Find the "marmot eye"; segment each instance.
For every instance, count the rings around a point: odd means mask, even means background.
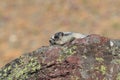
[[[60,38],[58,36],[54,36],[55,40],[56,39]]]
[[[57,39],[58,39],[63,36],[63,32],[59,32],[55,34],[54,38]]]

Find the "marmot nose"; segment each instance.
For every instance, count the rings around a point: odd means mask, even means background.
[[[55,44],[55,40],[54,39],[50,39],[49,42],[50,44],[54,45]]]

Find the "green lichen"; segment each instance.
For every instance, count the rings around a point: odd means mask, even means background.
[[[106,71],[106,66],[103,65],[99,66],[98,66],[94,68],[102,73],[102,75],[105,75],[107,70]]]
[[[114,59],[110,62],[116,64],[120,64],[120,59]]]
[[[100,57],[96,57],[96,60],[99,62],[103,62],[104,60],[104,59]]]
[[[29,76],[29,74],[31,74],[35,72],[41,68],[40,64],[38,62],[36,57],[26,56],[22,56],[24,57],[21,57],[17,60],[19,61],[14,62],[16,61],[14,61],[9,65],[1,70],[0,71],[0,80],[14,80],[15,78],[15,80],[19,79],[20,80],[24,80],[28,78]]]
[[[103,65],[100,66],[100,70],[104,76],[105,73],[106,75],[106,67]]]
[[[77,76],[71,76],[71,80],[79,80],[81,79]]]
[[[62,62],[64,60],[65,56],[60,55],[58,59],[57,60],[58,62]]]
[[[75,46],[71,46],[73,47],[67,48],[64,49],[64,53],[67,55],[71,55],[77,52],[74,50],[78,47]]]
[[[76,48],[78,47],[75,46],[71,46],[73,47],[64,47],[62,52],[61,53],[61,54],[57,60],[57,61],[61,62],[67,57],[71,55],[76,53]]]
[[[116,80],[120,80],[120,73],[118,73]]]
[[[98,65],[97,67],[95,67],[96,70],[100,70],[99,69]],[[94,69],[94,68],[93,67],[93,69]]]

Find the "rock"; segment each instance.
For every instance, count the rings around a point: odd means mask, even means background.
[[[116,45],[117,46],[111,46],[110,43],[111,40],[110,39],[105,37],[93,34],[81,39],[76,39],[71,42],[69,42],[62,46],[57,45],[49,46],[42,47],[34,51],[23,55],[9,63],[0,69],[0,80],[66,80],[64,79],[69,80],[120,80],[120,47]],[[112,40],[115,44],[116,40]],[[117,41],[117,43],[118,45],[119,41]]]

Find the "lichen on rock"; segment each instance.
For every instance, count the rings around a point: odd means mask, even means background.
[[[101,36],[93,34],[81,39],[76,39],[71,42],[69,42],[62,46],[58,45],[57,45],[42,47],[41,48],[34,51],[21,56],[21,57],[18,58],[7,64],[2,68],[0,70],[0,80],[65,80],[63,79],[70,80],[120,80],[120,47],[116,45],[114,46],[110,46],[110,43],[111,39]]]

